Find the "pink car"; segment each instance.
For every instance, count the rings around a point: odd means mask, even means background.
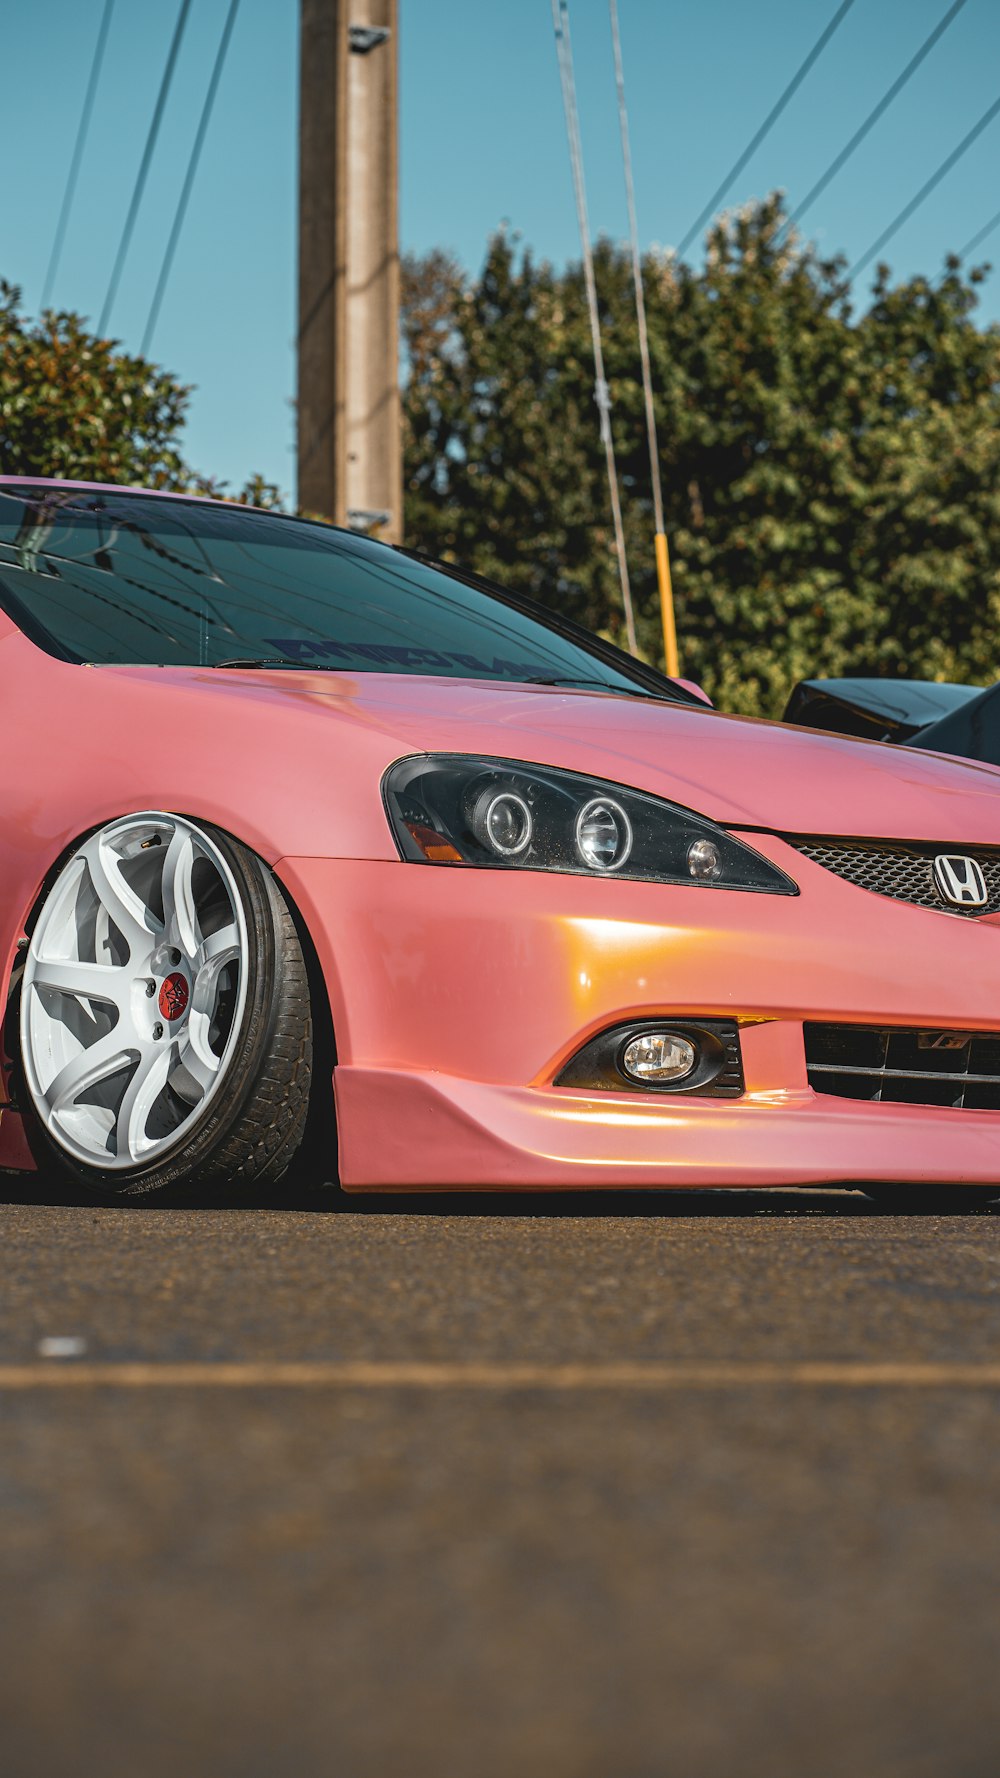
[[[0,1005],[5,1007],[0,1167],[39,1167],[105,1193],[142,1194],[196,1181],[275,1181],[303,1156],[348,1189],[641,1188],[847,1183],[912,1204],[1000,1194],[1000,773],[988,766],[725,716],[561,618],[459,571],[333,528],[229,505],[111,488],[8,480],[0,486],[0,662],[6,750],[0,842]]]

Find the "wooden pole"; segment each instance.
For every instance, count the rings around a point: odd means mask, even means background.
[[[397,542],[402,537],[402,469],[398,347],[399,283],[398,216],[398,0],[301,0],[299,223],[298,431],[298,503],[301,509]]]

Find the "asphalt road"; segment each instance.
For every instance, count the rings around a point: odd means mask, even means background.
[[[44,1188],[0,1205],[0,1768],[5,1778],[275,1778],[451,1778],[995,1778],[1000,1753],[1000,1216],[883,1216],[852,1195],[688,1195],[636,1201],[323,1202],[189,1209],[99,1208],[57,1201]],[[82,1340],[75,1357],[40,1357],[41,1341]]]

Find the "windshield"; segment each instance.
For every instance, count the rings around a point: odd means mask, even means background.
[[[665,681],[536,606],[372,540],[320,524],[250,510],[137,494],[9,485],[0,489],[0,604],[39,645],[80,663],[203,666],[254,664],[360,672],[386,672],[497,680],[600,684],[616,690],[684,697]]]

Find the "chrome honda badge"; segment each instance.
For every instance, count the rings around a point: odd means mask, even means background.
[[[981,867],[974,858],[966,855],[942,855],[935,856],[933,863],[933,873],[936,888],[943,901],[957,907],[980,907],[985,905],[988,899],[987,887]]]

